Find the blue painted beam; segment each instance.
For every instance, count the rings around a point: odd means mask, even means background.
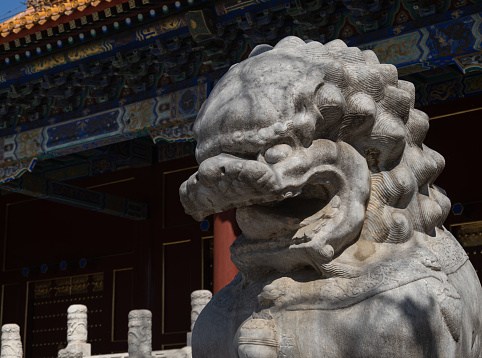
[[[401,76],[423,71],[456,63],[454,57],[471,54],[482,50],[482,12],[425,27],[386,39],[358,45],[361,50],[369,49],[375,51],[381,63],[390,63],[396,66]]]

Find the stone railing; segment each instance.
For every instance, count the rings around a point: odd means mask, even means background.
[[[87,329],[87,307],[83,305],[71,305],[67,311],[67,347],[58,351],[58,358],[178,358],[192,358],[191,347],[191,332],[187,333],[187,346],[180,349],[173,349],[158,351],[152,351],[152,313],[148,310],[134,310],[130,312],[128,317],[129,321],[128,342],[128,352],[124,353],[97,355],[92,355],[90,343],[87,343],[88,334]],[[19,326],[15,324],[6,324],[2,326],[0,358],[23,358],[23,352]],[[191,303],[192,307],[191,316],[191,331],[197,318],[202,310],[212,297],[211,292],[204,290],[194,291],[191,295]]]
[[[1,333],[1,351],[0,358],[23,358],[23,353],[22,344],[20,336],[20,329],[18,325],[14,324],[6,324],[2,326]]]

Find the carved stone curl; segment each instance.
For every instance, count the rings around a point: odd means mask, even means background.
[[[1,333],[1,343],[0,358],[23,358],[23,351],[22,344],[20,336],[20,327],[16,324],[6,324],[2,326]]]
[[[275,321],[271,319],[253,318],[244,322],[239,328],[235,336],[235,344],[238,348],[238,353],[240,358],[248,358],[252,357],[263,358],[277,358],[280,350],[280,335]]]
[[[68,344],[75,343],[86,343],[88,338],[87,321],[87,307],[84,305],[70,305],[67,311],[67,340]]]
[[[442,224],[452,207],[443,190],[433,183],[444,167],[444,158],[422,143],[429,126],[429,116],[414,108],[415,86],[399,79],[397,69],[392,65],[380,64],[374,52],[347,47],[341,39],[324,44],[287,36],[275,46],[258,45],[246,60],[232,67],[217,84],[200,111],[194,125],[199,170],[180,187],[180,197],[187,213],[199,220],[214,213],[237,207],[236,218],[242,232],[231,247],[231,258],[240,272],[233,282],[216,294],[197,319],[192,338],[193,355],[197,358],[237,358],[244,356],[359,358],[363,357],[418,358],[480,358],[482,354],[482,290],[477,276],[464,251]],[[253,317],[261,311],[266,317]]]
[[[61,354],[71,358],[77,357],[79,353],[83,356],[91,356],[91,347],[90,343],[87,343],[88,335],[88,314],[87,316],[88,308],[84,305],[71,305],[67,310],[67,347],[59,352],[59,358]]]
[[[151,357],[152,353],[152,313],[148,310],[134,310],[129,313],[128,318],[129,321],[128,325],[129,329],[128,334],[128,349],[129,357],[143,358]]]

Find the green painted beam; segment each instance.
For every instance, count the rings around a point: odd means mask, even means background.
[[[36,175],[26,174],[21,177],[0,185],[0,189],[56,202],[85,209],[134,220],[144,220],[148,219],[148,204],[146,203],[96,191],[53,180],[44,179]]]

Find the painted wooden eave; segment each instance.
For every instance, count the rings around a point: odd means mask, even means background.
[[[31,7],[7,20],[0,24],[0,45],[28,35],[54,27],[80,18],[116,5],[130,1],[128,0],[74,0],[70,1],[63,1],[51,6],[43,6],[42,10],[37,10]]]

